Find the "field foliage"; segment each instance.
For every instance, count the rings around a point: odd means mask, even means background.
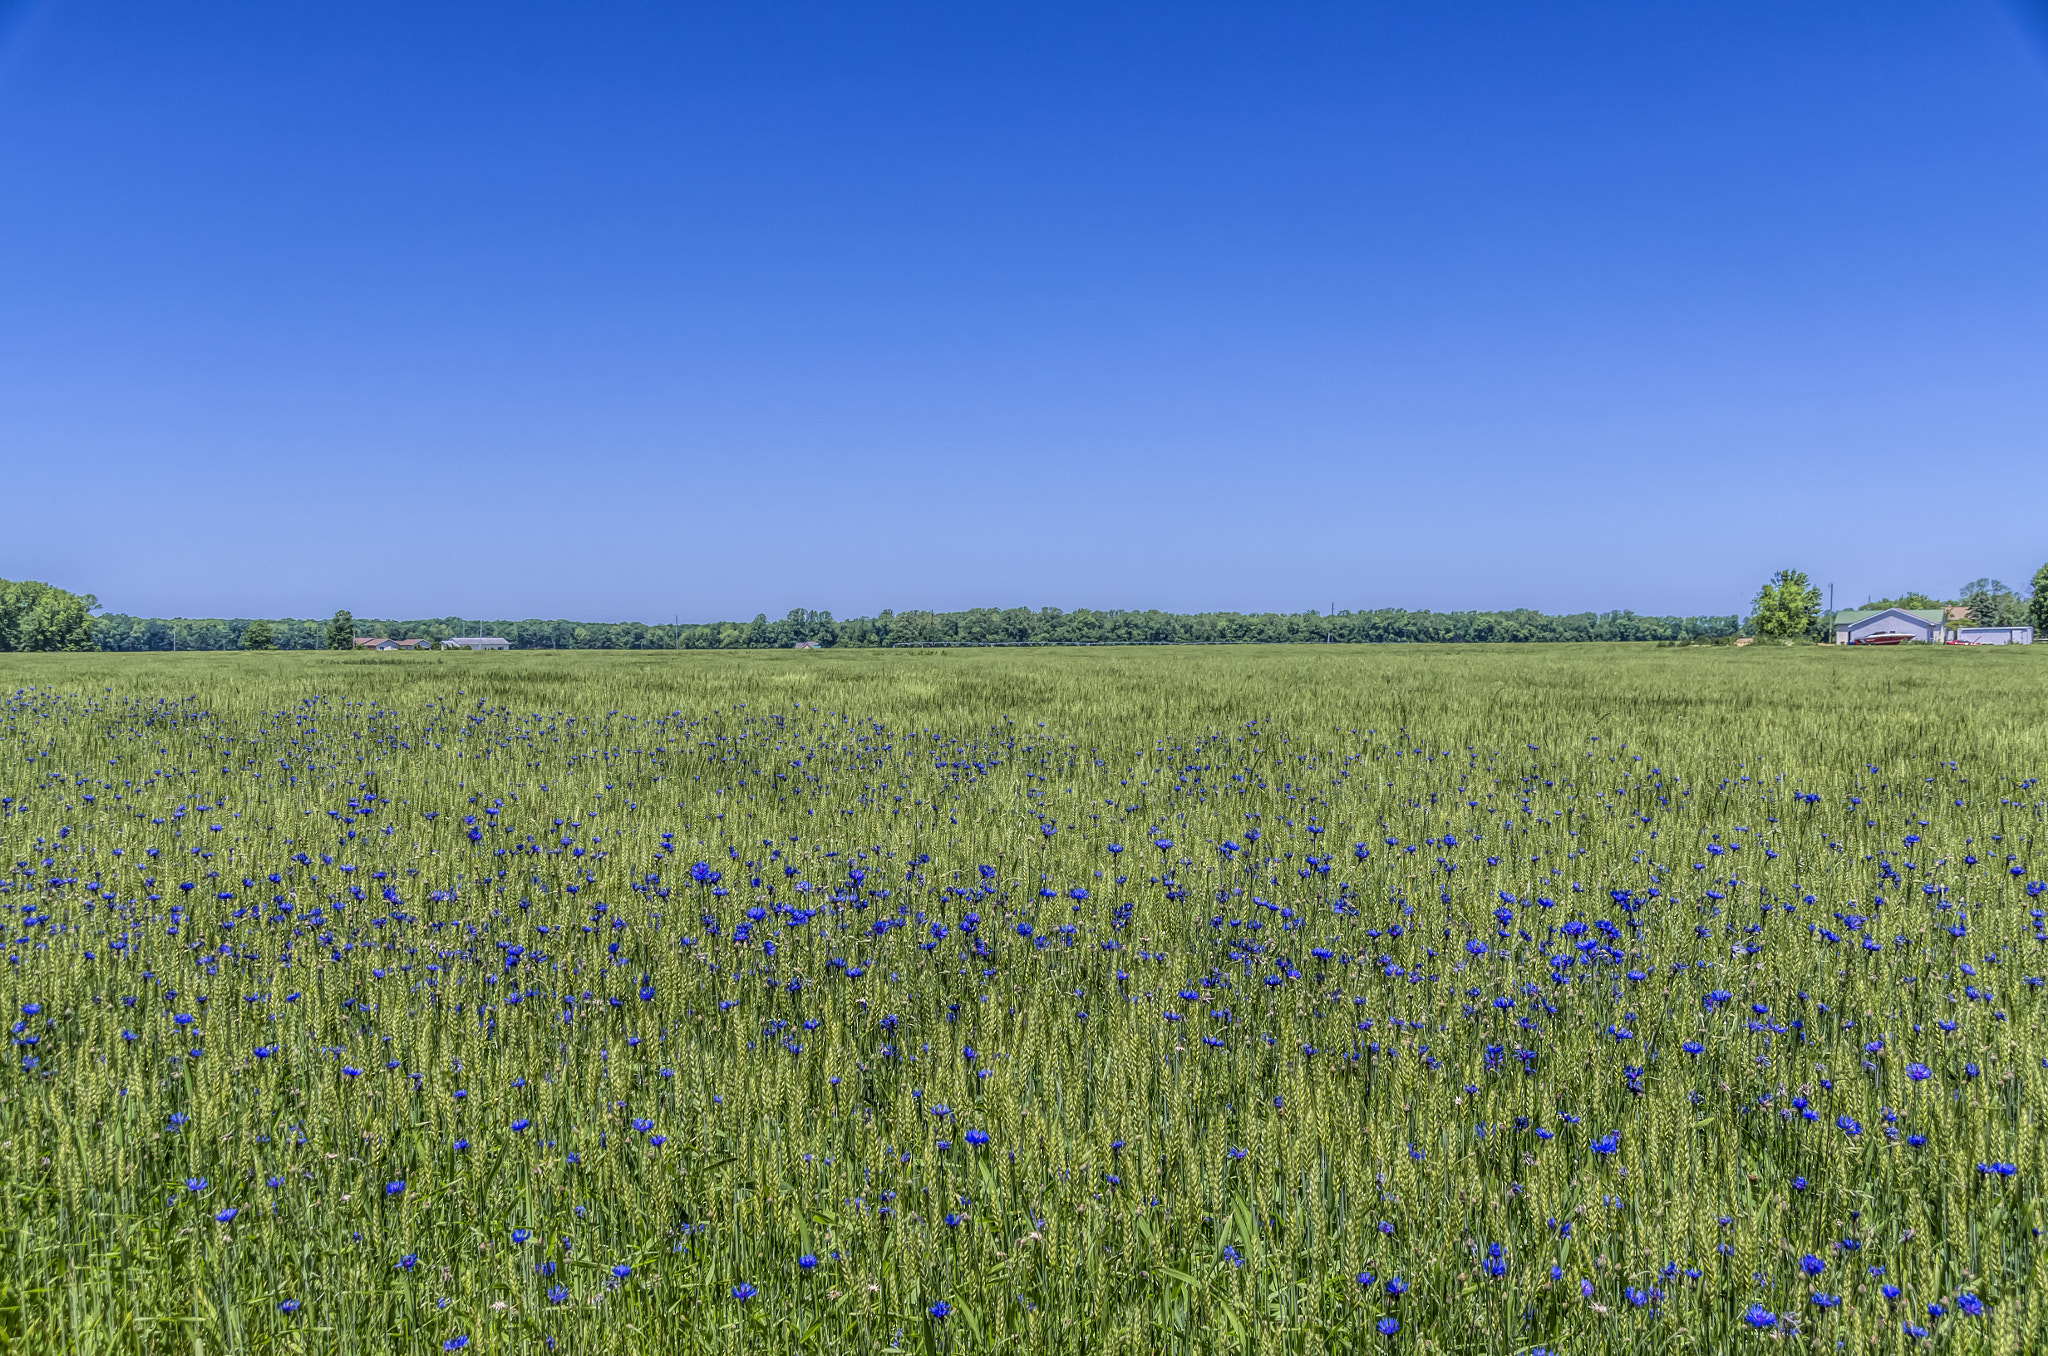
[[[2048,1109],[2040,776],[2048,767],[2048,656],[2029,650],[1656,649],[1600,645],[1152,651],[8,656],[0,673],[0,851],[13,1063],[0,1079],[0,1341],[20,1350],[1274,1352],[2028,1351],[2042,1345],[2042,1121]]]

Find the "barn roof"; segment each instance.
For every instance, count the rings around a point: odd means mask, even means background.
[[[1916,609],[1885,608],[1881,609],[1842,611],[1835,614],[1834,621],[1835,625],[1851,625],[1866,620],[1890,614],[1911,617],[1932,625],[1942,625],[1946,618],[1942,609]]]

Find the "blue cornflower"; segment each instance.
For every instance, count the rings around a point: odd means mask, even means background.
[[[1380,1318],[1376,1324],[1376,1329],[1382,1336],[1391,1337],[1399,1331],[1400,1323],[1397,1318],[1389,1316]]]
[[[388,1197],[396,1197],[404,1192],[406,1184],[403,1180],[387,1182],[384,1188],[384,1194]]]
[[[757,1287],[744,1282],[732,1287],[729,1293],[734,1300],[743,1302],[754,1298],[758,1293]]]
[[[214,1217],[217,1222],[223,1224],[230,1223],[238,1213],[238,1209],[234,1207],[229,1207],[216,1212]]]
[[[816,1255],[806,1254],[798,1259],[797,1264],[801,1270],[807,1272],[815,1268],[819,1264]]]
[[[1385,1283],[1384,1288],[1387,1294],[1393,1298],[1398,1298],[1409,1290],[1409,1283],[1397,1276],[1388,1279]]]
[[[301,1302],[294,1298],[284,1300],[277,1305],[278,1311],[288,1315],[297,1312],[301,1306]]]
[[[937,1301],[930,1305],[927,1312],[932,1319],[942,1321],[947,1318],[950,1313],[950,1306],[944,1301]]]
[[[1982,1315],[1984,1307],[1982,1301],[1971,1292],[1963,1292],[1956,1297],[1956,1305],[1963,1312],[1972,1317],[1978,1317]]]
[[[1752,1303],[1744,1313],[1744,1321],[1754,1328],[1760,1330],[1767,1330],[1775,1327],[1778,1321],[1777,1316],[1760,1304]]]
[[[466,1335],[457,1335],[445,1340],[442,1344],[442,1349],[446,1351],[455,1351],[468,1347],[470,1338]]]
[[[1825,1270],[1825,1264],[1821,1259],[1811,1253],[1801,1256],[1799,1263],[1800,1271],[1809,1276],[1818,1276]]]
[[[622,1281],[630,1275],[631,1268],[628,1264],[615,1264],[611,1269],[611,1273],[614,1278]]]

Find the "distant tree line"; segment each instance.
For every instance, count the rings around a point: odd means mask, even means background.
[[[254,649],[351,649],[356,636],[437,642],[461,635],[501,635],[519,649],[765,649],[807,643],[846,648],[1010,644],[1381,643],[1648,641],[1671,643],[1726,641],[1740,634],[1825,639],[1830,620],[1821,613],[1821,593],[1798,571],[1785,570],[1761,589],[1749,616],[1648,616],[1626,611],[1547,614],[1527,609],[1439,612],[1397,609],[1249,613],[979,608],[953,612],[914,610],[838,620],[828,611],[794,609],[781,619],[670,624],[457,618],[355,620],[346,610],[320,619],[152,618],[110,612],[93,618],[97,600],[38,582],[0,580],[0,650],[172,651]],[[2027,624],[2048,633],[2048,565],[2042,566],[2029,597],[1991,578],[1970,581],[1952,601],[1915,592],[1865,605],[1911,608],[1967,606],[1972,624]]]
[[[764,613],[747,622],[653,624],[459,618],[396,619],[234,619],[144,618],[109,612],[91,621],[91,641],[105,651],[347,648],[334,642],[352,628],[355,635],[436,641],[457,636],[500,635],[520,649],[782,649],[803,641],[846,649],[911,645],[1177,643],[1322,643],[1638,641],[1708,640],[1737,633],[1738,616],[1656,617],[1625,611],[1552,615],[1525,609],[1492,612],[1366,611],[1260,613],[982,608],[956,612],[905,611],[839,620],[826,611],[796,609],[772,622]]]

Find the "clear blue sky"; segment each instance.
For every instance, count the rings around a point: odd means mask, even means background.
[[[1736,612],[1776,566],[1802,566],[1843,601],[1992,574],[2021,587],[2048,553],[2048,32],[2019,1],[1528,4],[736,4],[0,3],[0,576],[47,578],[135,614],[693,618],[996,605],[1263,609],[1394,606]]]

